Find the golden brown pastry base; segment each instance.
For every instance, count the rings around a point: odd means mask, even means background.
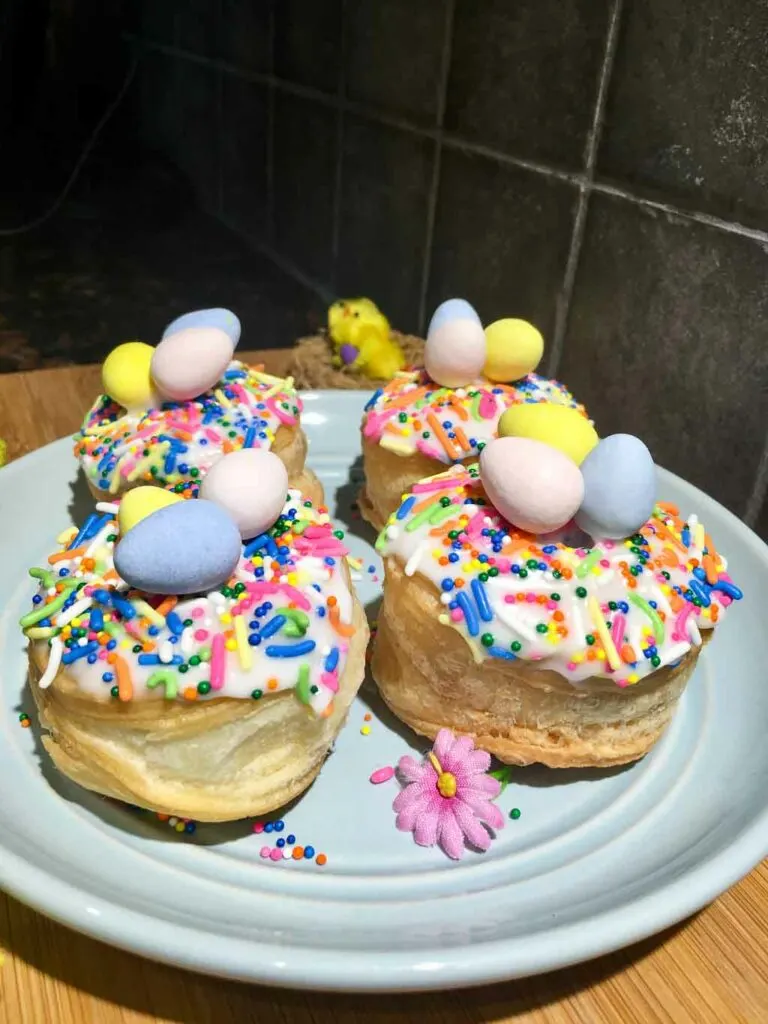
[[[296,386],[300,389],[330,388],[335,389],[359,389],[368,390],[380,386],[387,382],[368,377],[347,367],[334,367],[333,362],[333,345],[324,333],[300,339],[296,344],[288,370],[289,375],[294,378]],[[401,346],[408,366],[423,365],[424,340],[415,336],[402,334],[393,330],[392,335]]]
[[[355,597],[353,619],[356,628],[330,716],[321,719],[299,702],[292,690],[264,696],[260,700],[225,698],[197,702],[167,701],[161,696],[121,703],[114,699],[100,700],[82,691],[63,670],[48,689],[40,690],[38,681],[47,661],[47,645],[40,643],[29,645],[30,684],[44,730],[43,744],[60,772],[89,790],[161,813],[210,822],[234,820],[267,813],[285,805],[307,788],[318,774],[363,679],[368,632],[364,611]]]
[[[419,452],[407,456],[403,456],[382,447],[376,442],[362,437],[363,466],[365,482],[357,499],[361,514],[378,532],[382,530],[390,514],[398,508],[404,495],[410,491],[414,484],[425,478],[449,470],[449,465],[427,457]],[[477,461],[477,454],[463,461],[467,465]]]
[[[276,432],[274,442],[271,450],[280,457],[287,469],[290,487],[300,490],[303,495],[317,506],[324,504],[324,493],[322,485],[311,469],[305,466],[307,451],[306,437],[300,426],[290,427],[281,425]],[[114,494],[96,487],[90,479],[85,477],[90,492],[96,501],[114,501],[118,496],[135,487],[148,485],[152,481],[138,480],[124,485]]]
[[[531,662],[488,659],[476,664],[469,646],[456,629],[439,624],[440,604],[436,588],[422,576],[406,577],[398,561],[389,557],[371,669],[382,696],[395,715],[420,734],[432,738],[444,727],[472,736],[477,746],[509,764],[542,763],[551,767],[607,767],[631,762],[646,755],[670,722],[682,692],[695,667],[699,650],[693,649],[676,668],[662,668],[633,687],[619,688],[609,679],[594,677],[575,686],[553,671],[539,669]]]

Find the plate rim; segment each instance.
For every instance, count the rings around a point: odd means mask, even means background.
[[[338,971],[339,952],[313,949],[310,955],[299,946],[271,946],[261,941],[219,934],[168,921],[134,909],[101,913],[115,905],[58,876],[50,875],[0,844],[0,888],[42,914],[95,939],[136,954],[206,974],[267,985],[319,991],[390,992],[457,988],[491,983],[543,973],[609,953],[642,940],[688,918],[740,880],[768,856],[768,802],[728,847],[716,852],[661,887],[593,917],[586,929],[583,922],[551,927],[532,938],[499,939],[448,948],[428,947],[418,959],[412,952],[346,953],[343,974]],[[659,466],[661,475],[685,486],[695,499],[724,513],[729,525],[756,554],[768,572],[768,547],[744,522],[701,489]],[[16,477],[72,435],[65,435],[9,463],[0,477],[0,491],[5,479]],[[317,389],[302,393],[303,399],[355,403],[358,411],[370,391]]]

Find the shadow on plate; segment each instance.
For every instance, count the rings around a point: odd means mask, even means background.
[[[364,477],[362,456],[358,455],[350,467],[347,479],[336,491],[336,507],[335,518],[344,524],[347,533],[360,538],[373,546],[377,536],[376,532],[360,514],[357,502],[359,491],[364,482]]]
[[[88,487],[84,474],[78,470],[75,479],[70,481],[70,488],[71,494],[68,506],[68,511],[72,524],[80,526],[94,510],[96,503]],[[60,524],[59,528],[63,528],[64,524]]]

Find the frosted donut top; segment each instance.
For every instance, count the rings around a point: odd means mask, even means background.
[[[302,406],[290,379],[283,380],[250,368],[238,361],[232,361],[216,387],[190,401],[164,403],[159,407],[143,411],[127,411],[106,395],[101,395],[86,416],[81,430],[75,437],[74,451],[91,483],[101,490],[116,494],[127,486],[140,482],[154,483],[188,495],[196,496],[200,478],[223,453],[248,447],[271,448],[279,426],[296,427]]]
[[[30,612],[20,622],[31,642],[49,643],[48,666],[39,685],[50,686],[60,667],[81,689],[101,700],[131,701],[161,694],[166,699],[186,702],[224,697],[258,700],[288,689],[318,715],[328,714],[345,665],[352,628],[353,600],[344,566],[347,550],[324,508],[316,508],[292,489],[277,523],[263,534],[244,543],[239,563],[226,585],[209,593],[165,598],[131,590],[114,569],[113,554],[119,535],[116,503],[101,503],[79,531],[72,528],[59,538],[62,547],[49,557],[47,567],[29,570],[41,582]]]
[[[386,387],[377,390],[366,405],[363,432],[366,438],[397,454],[406,456],[418,451],[429,458],[448,464],[477,455],[482,445],[498,435],[498,421],[506,409],[515,404],[551,403],[575,408],[586,417],[587,413],[562,383],[532,373],[513,384],[497,384],[481,379],[464,388],[444,388],[429,379],[423,369],[398,374]]]
[[[623,688],[637,683],[656,670],[679,662],[692,647],[701,644],[700,629],[714,627],[742,592],[733,584],[724,559],[695,515],[683,522],[674,506],[658,504],[651,518],[632,536],[619,541],[583,538],[585,547],[567,529],[540,538],[513,528],[489,503],[474,465],[455,468],[416,484],[386,525],[377,542],[377,550],[402,562],[406,576],[418,573],[434,583],[441,596],[440,622],[457,630],[467,641],[477,662],[487,658],[538,662],[540,668],[556,671],[574,684],[593,676],[604,676]]]

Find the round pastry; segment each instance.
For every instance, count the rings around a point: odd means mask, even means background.
[[[630,762],[644,755],[662,734],[693,671],[703,643],[733,600],[742,598],[713,542],[694,515],[684,522],[672,505],[648,505],[647,449],[633,446],[635,488],[628,500],[613,456],[627,456],[627,435],[616,435],[586,469],[575,491],[568,480],[558,498],[558,518],[590,510],[592,528],[611,524],[591,538],[570,521],[551,534],[535,535],[510,524],[487,496],[494,487],[506,514],[536,517],[545,513],[534,490],[525,498],[497,477],[502,459],[519,468],[532,453],[503,451],[487,461],[482,479],[477,466],[457,467],[415,485],[389,520],[376,545],[386,559],[384,593],[371,667],[382,696],[395,714],[417,732],[433,738],[443,726],[472,737],[476,745],[512,765],[540,762],[553,767],[608,766]],[[630,536],[617,537],[615,527],[635,520]],[[612,491],[608,475],[613,471],[619,477]]]
[[[300,423],[301,401],[290,379],[282,380],[232,359],[239,332],[238,319],[227,310],[203,310],[183,316],[169,326],[156,348],[140,342],[120,344],[106,359],[102,369],[103,394],[93,403],[75,440],[74,452],[83,468],[90,491],[96,500],[108,500],[137,485],[152,484],[195,497],[202,477],[222,455],[237,449],[272,449],[284,463],[291,484],[318,504],[323,500],[321,484],[305,465],[307,445]]]
[[[29,570],[41,585],[22,624],[29,641],[30,683],[45,732],[43,743],[58,768],[68,777],[90,790],[162,813],[206,821],[232,820],[275,810],[301,793],[317,775],[362,681],[368,632],[365,616],[351,584],[342,534],[335,530],[326,512],[290,489],[277,522],[249,541],[241,541],[241,523],[229,514],[227,485],[222,505],[206,499],[184,501],[168,494],[170,503],[141,517],[137,499],[165,493],[151,487],[129,492],[121,503],[101,503],[80,530],[67,530],[46,568]]]
[[[556,423],[546,414],[532,422],[530,416],[509,421],[510,434],[541,438],[549,443],[565,443],[568,436],[579,436],[578,462],[598,439],[584,409],[563,385],[533,373],[544,349],[540,333],[527,321],[507,319],[495,322],[483,330],[476,312],[463,300],[449,300],[438,307],[430,323],[424,355],[425,367],[401,373],[375,392],[365,408],[362,429],[363,467],[366,481],[359,498],[360,513],[379,531],[414,483],[449,464],[474,462],[485,444],[500,434],[504,414],[515,407],[560,406],[562,412]]]

